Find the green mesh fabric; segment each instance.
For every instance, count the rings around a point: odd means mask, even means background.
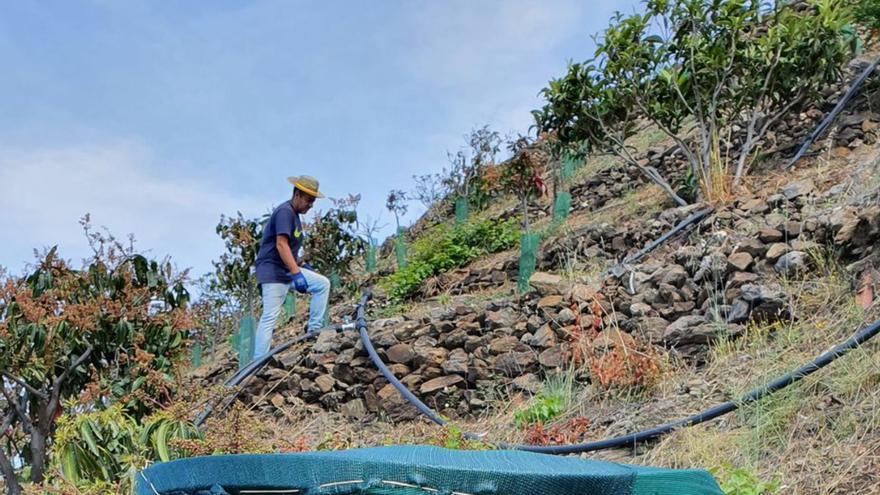
[[[237,345],[239,364],[239,370],[246,365],[253,359],[254,347],[254,334],[256,325],[255,318],[251,315],[246,315],[241,320],[238,334]]]
[[[578,167],[579,169],[579,163],[575,159],[570,156],[567,156],[563,158],[561,166],[560,178],[564,181],[568,181],[573,177],[575,172]]]
[[[282,307],[283,311],[283,317],[281,321],[282,324],[286,324],[295,317],[296,311],[296,296],[294,292],[289,292],[286,296]]]
[[[571,208],[571,204],[572,198],[570,192],[562,191],[557,194],[554,204],[553,211],[553,218],[554,222],[562,222],[568,218]]]
[[[519,292],[524,293],[530,291],[529,280],[536,269],[537,252],[540,242],[540,235],[537,233],[526,233],[521,235],[519,266],[517,283]]]
[[[457,225],[462,223],[466,221],[468,217],[469,213],[469,203],[467,197],[457,197],[454,204],[455,208],[455,222]]]
[[[191,362],[192,366],[197,367],[201,365],[202,359],[202,347],[203,347],[201,343],[195,343],[191,349]]]
[[[200,457],[157,464],[139,473],[135,495],[236,495],[246,493],[282,493],[304,495],[349,494],[392,495],[437,494],[512,495],[718,495],[722,493],[709,473],[698,470],[674,470],[639,467],[570,457],[544,455],[520,451],[459,451],[423,446],[394,446],[331,452]]]
[[[395,251],[398,269],[404,269],[407,265],[407,259],[406,261],[407,249],[405,240],[404,229],[399,227],[397,235],[395,239]]]
[[[368,273],[375,273],[377,265],[376,258],[376,247],[371,243],[366,247],[365,262],[365,268]]]

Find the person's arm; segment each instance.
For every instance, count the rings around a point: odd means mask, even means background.
[[[283,262],[290,272],[292,274],[299,274],[300,269],[290,248],[288,236],[284,235],[276,235],[276,248]]]

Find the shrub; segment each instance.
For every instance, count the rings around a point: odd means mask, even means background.
[[[860,0],[855,4],[854,14],[855,20],[874,31],[880,30],[880,0]]]
[[[411,298],[418,290],[425,279],[451,269],[462,266],[483,255],[509,249],[516,246],[519,237],[516,218],[505,221],[476,220],[454,227],[442,225],[436,227],[411,245],[412,253],[406,267],[381,281],[381,286],[387,290],[390,298],[394,302],[401,302]]]
[[[642,351],[631,349],[616,347],[615,348],[591,360],[589,366],[590,373],[595,382],[605,389],[644,389],[649,388],[657,382],[661,375],[661,360],[659,354],[652,349]]]

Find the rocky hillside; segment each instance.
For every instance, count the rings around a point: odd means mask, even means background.
[[[829,88],[826,102],[780,123],[773,133],[754,180],[727,202],[712,205],[714,211],[693,229],[667,243],[638,262],[610,268],[705,205],[672,208],[631,168],[607,158],[585,166],[572,189],[572,214],[561,228],[541,245],[532,292],[519,296],[514,291],[518,252],[502,252],[441,275],[423,285],[421,297],[399,314],[389,315],[379,294],[370,324],[371,340],[394,374],[429,406],[464,426],[490,432],[495,438],[518,441],[530,439],[511,422],[511,414],[545,389],[548,378],[568,374],[579,391],[562,418],[588,414],[591,425],[567,436],[530,438],[539,442],[576,441],[632,432],[737,396],[758,377],[722,374],[741,368],[754,349],[735,350],[738,342],[752,342],[756,333],[796,327],[801,332],[820,315],[834,316],[836,309],[814,304],[815,289],[834,280],[836,293],[859,308],[861,319],[839,319],[839,323],[856,324],[877,315],[874,294],[880,281],[880,148],[876,144],[880,116],[875,83],[840,117],[829,135],[791,172],[778,168],[846,88]],[[245,385],[241,400],[279,428],[303,434],[303,414],[328,431],[360,431],[358,445],[370,444],[368,431],[406,441],[426,441],[430,434],[418,414],[373,366],[355,332],[323,332],[316,341],[288,349]],[[672,177],[683,174],[684,158],[657,133],[639,142],[643,160]],[[825,340],[798,342],[799,358],[817,354],[856,327],[851,326],[823,334]],[[195,372],[204,383],[215,383],[233,371],[233,362],[215,362]],[[498,219],[516,215],[515,204],[503,203],[490,213]],[[548,224],[549,204],[536,204],[533,211]],[[880,376],[876,366],[867,372],[869,382]],[[351,307],[342,303],[333,310],[339,316]],[[624,371],[607,372],[615,361]],[[294,335],[296,328],[286,328],[279,334]],[[650,455],[638,459],[664,464]],[[409,437],[394,437],[394,432],[408,431]],[[737,427],[731,419],[719,427]]]

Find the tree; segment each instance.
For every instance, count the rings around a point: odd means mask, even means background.
[[[542,164],[537,155],[537,151],[529,148],[531,144],[528,137],[522,136],[509,142],[508,147],[513,156],[504,166],[501,178],[502,185],[506,191],[515,195],[520,199],[523,216],[523,232],[530,232],[530,225],[528,213],[528,205],[529,201],[546,193],[546,187],[541,176],[542,170]]]
[[[209,287],[215,295],[225,294],[229,296],[228,303],[240,314],[246,310],[252,313],[257,283],[254,272],[255,262],[259,251],[263,228],[269,217],[265,215],[260,219],[253,219],[245,218],[241,212],[236,212],[236,217],[227,217],[221,214],[221,219],[216,228],[217,234],[223,239],[226,250],[217,261],[212,262],[215,269],[214,273],[209,282]]]
[[[472,130],[465,138],[467,148],[460,150],[454,154],[447,153],[450,163],[450,169],[444,168],[442,184],[458,198],[466,198],[480,208],[484,206],[488,199],[487,183],[482,180],[486,168],[494,165],[496,156],[500,150],[502,141],[498,132],[490,130],[488,125]]]
[[[356,209],[361,199],[360,195],[351,195],[346,198],[331,201],[334,206],[324,213],[316,212],[314,219],[307,229],[306,246],[306,259],[320,272],[328,274],[335,274],[343,279],[350,277],[353,263],[364,254],[367,245],[357,234],[358,218]]]
[[[423,175],[412,175],[416,184],[412,196],[420,202],[425,207],[428,218],[435,222],[439,217],[435,207],[445,197],[448,192],[443,184],[443,180],[440,174],[427,174]]]
[[[402,190],[391,190],[386,199],[386,208],[394,214],[397,230],[400,231],[400,217],[406,214],[408,210],[408,205],[406,204],[407,198],[406,192]]]
[[[844,0],[809,1],[809,9],[799,10],[777,1],[767,11],[758,0],[647,0],[645,14],[615,17],[598,44],[597,58],[582,64],[572,64],[566,77],[553,81],[543,92],[549,103],[534,115],[543,130],[558,129],[561,139],[588,141],[593,149],[611,150],[636,166],[678,202],[683,204],[656,170],[640,166],[623,142],[635,132],[635,122],[646,119],[674,140],[688,161],[692,174],[698,179],[704,198],[711,200],[723,195],[730,186],[737,186],[747,172],[760,142],[781,118],[815,100],[821,88],[837,79],[850,50],[845,31],[849,11]]]
[[[172,398],[178,366],[186,356],[187,332],[198,325],[188,307],[189,295],[184,286],[186,274],[175,274],[169,260],[161,262],[150,260],[118,242],[113,237],[90,231],[87,216],[82,223],[95,253],[80,270],[73,269],[51,248],[40,260],[32,273],[24,277],[4,277],[0,282],[0,391],[4,399],[2,422],[4,429],[14,428],[14,434],[7,435],[0,449],[0,465],[9,493],[20,493],[11,458],[12,452],[29,465],[31,482],[42,482],[46,471],[47,449],[65,400],[76,400],[82,407],[101,408],[108,403],[118,403],[133,417],[142,418]]]

